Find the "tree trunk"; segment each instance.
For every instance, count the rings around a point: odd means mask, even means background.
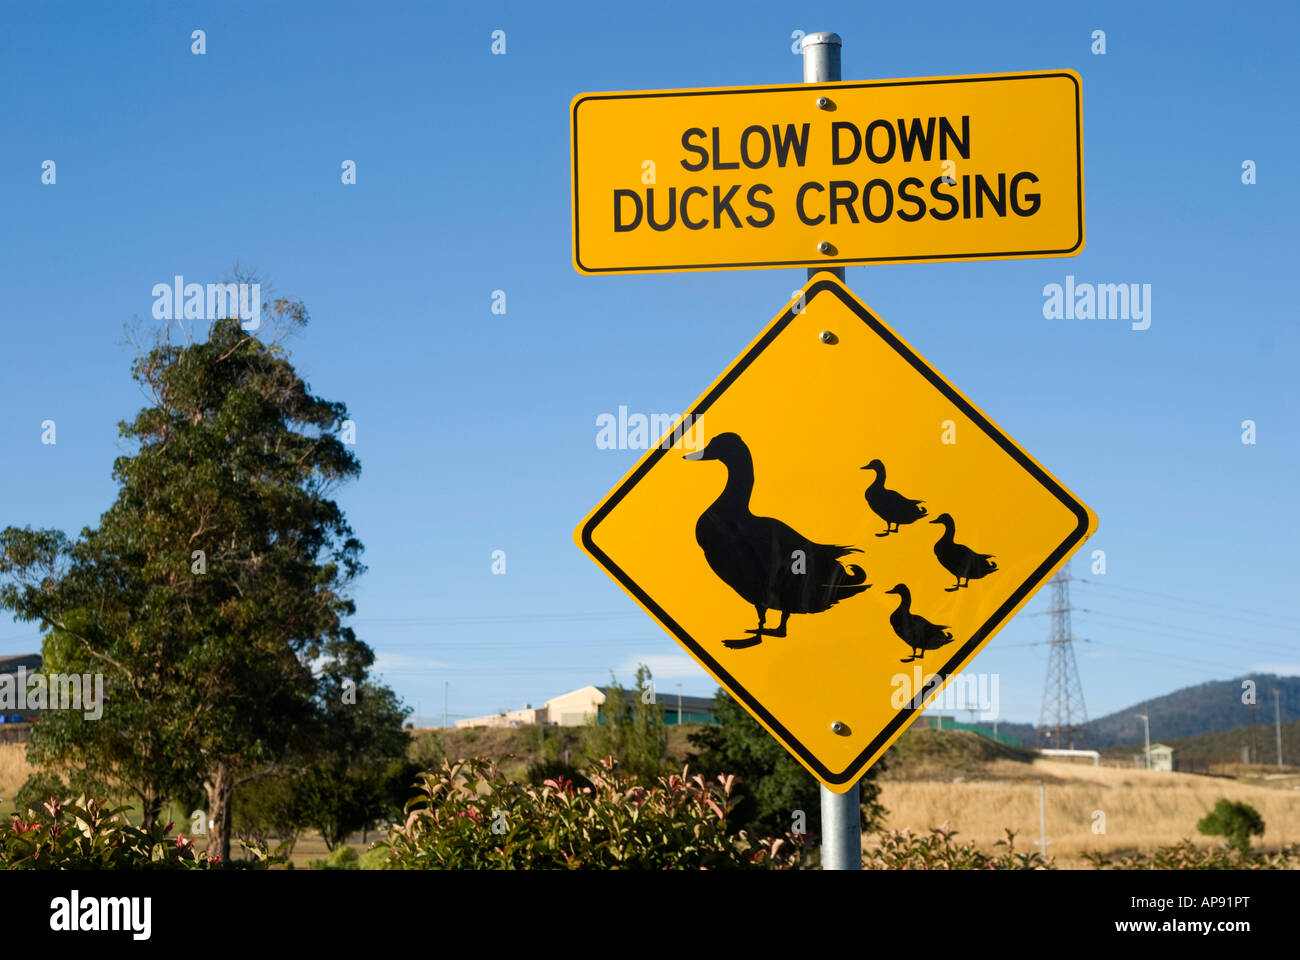
[[[142,826],[146,829],[150,829],[160,817],[164,799],[158,792],[150,787],[146,786],[140,796],[142,804],[141,808]]]
[[[208,798],[208,806],[207,815],[210,822],[208,844],[208,857],[221,857],[222,862],[229,861],[232,826],[231,811],[231,802],[234,786],[234,776],[228,764],[218,760],[211,768],[205,787]]]

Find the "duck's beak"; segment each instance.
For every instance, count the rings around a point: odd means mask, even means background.
[[[683,455],[682,459],[695,461],[704,459],[704,450],[700,450]]]
[[[932,520],[930,521],[927,523],[934,524],[942,522],[937,518]]]

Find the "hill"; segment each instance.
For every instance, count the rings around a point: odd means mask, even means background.
[[[1253,674],[1226,681],[1214,681],[1178,690],[1094,720],[1089,726],[1089,737],[1095,747],[1142,743],[1144,726],[1134,715],[1141,713],[1149,715],[1152,741],[1170,743],[1174,740],[1245,727],[1248,734],[1251,717],[1250,707],[1242,703],[1244,680],[1253,680],[1255,684],[1256,722],[1261,728],[1267,725],[1271,728],[1273,719],[1273,688],[1280,689],[1281,716],[1284,723],[1300,718],[1300,677],[1283,677],[1270,674]]]
[[[1184,738],[1165,740],[1166,744],[1175,747],[1179,769],[1192,770],[1207,769],[1212,766],[1236,765],[1249,762],[1243,759],[1243,751],[1248,751],[1251,744],[1251,728],[1247,725],[1223,731],[1208,732]],[[1276,731],[1273,723],[1260,723],[1256,730],[1256,749],[1254,761],[1256,766],[1273,767],[1277,760]],[[1292,768],[1300,767],[1300,720],[1282,724],[1283,765]],[[1133,752],[1131,746],[1124,752]]]
[[[1248,679],[1255,682],[1257,736],[1272,736],[1274,713],[1273,688],[1279,689],[1283,726],[1300,718],[1300,678],[1267,674],[1249,674],[1231,680],[1213,681],[1181,689],[1092,720],[1075,747],[1097,749],[1121,745],[1142,744],[1144,727],[1136,714],[1149,715],[1152,741],[1176,746],[1174,741],[1200,735],[1245,728],[1248,744],[1251,710],[1242,702],[1243,682]],[[1000,732],[1017,737],[1025,747],[1037,745],[1037,727],[1032,724],[1003,722],[999,726]],[[1271,760],[1275,754],[1265,754],[1261,745],[1259,757]],[[1240,760],[1241,753],[1238,745],[1236,759]]]

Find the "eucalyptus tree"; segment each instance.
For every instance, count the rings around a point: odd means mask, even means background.
[[[361,546],[332,495],[339,484],[359,476],[359,463],[346,442],[347,408],[312,395],[280,344],[252,337],[235,318],[213,322],[204,340],[175,344],[165,332],[133,362],[132,374],[150,401],[119,433],[132,449],[112,465],[118,496],[98,522],[73,539],[58,531],[9,528],[0,533],[0,604],[21,619],[41,623],[46,671],[74,670],[105,675],[105,705],[99,721],[71,711],[52,712],[35,727],[31,755],[38,762],[76,765],[91,775],[129,787],[140,796],[147,818],[157,815],[165,798],[202,783],[213,823],[210,852],[229,856],[231,794],[240,780],[274,772],[286,759],[308,753],[331,715],[323,701],[342,681],[363,685],[374,655],[345,622],[355,609],[346,588],[362,571]],[[277,300],[272,315],[282,326],[305,325],[308,315],[300,302]]]

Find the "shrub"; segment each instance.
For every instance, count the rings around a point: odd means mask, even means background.
[[[923,834],[914,834],[908,829],[878,832],[874,846],[864,854],[863,869],[910,870],[1031,870],[1056,869],[1040,852],[1015,853],[1015,831],[1006,829],[1006,840],[996,842],[998,846],[1006,846],[1005,850],[993,855],[982,853],[973,844],[954,841],[956,833],[946,823]]]
[[[421,770],[431,769],[440,764],[446,755],[445,748],[438,732],[432,731],[413,739],[409,746],[407,754],[410,760],[420,765]]]
[[[221,864],[219,857],[210,858],[194,848],[195,841],[182,835],[168,836],[174,824],[137,826],[127,819],[127,806],[110,807],[106,799],[82,796],[73,801],[51,800],[12,815],[9,823],[0,828],[0,869],[88,870],[109,869],[206,869],[220,865],[264,867],[278,860],[260,846],[250,847],[254,863]]]
[[[1212,811],[1197,823],[1197,830],[1205,836],[1225,836],[1229,845],[1244,855],[1249,852],[1250,836],[1262,836],[1264,832],[1264,822],[1257,810],[1243,802],[1233,802],[1221,797]]]
[[[1199,849],[1188,839],[1184,839],[1181,843],[1159,848],[1151,853],[1140,853],[1114,860],[1100,853],[1084,853],[1084,858],[1094,869],[1133,870],[1269,870],[1300,869],[1300,847],[1286,847],[1274,854],[1246,855],[1236,849]]]
[[[420,774],[419,794],[408,804],[405,822],[390,828],[387,840],[375,845],[388,850],[388,867],[399,869],[529,868],[534,869],[649,869],[784,868],[799,864],[803,837],[751,839],[745,832],[729,829],[728,814],[733,802],[734,777],[719,777],[717,784],[687,772],[657,778],[657,783],[645,785],[619,771],[614,757],[606,757],[590,775],[591,787],[579,790],[565,778],[550,779],[539,787],[507,780],[494,763],[480,758],[444,764],[440,771]]]
[[[59,776],[38,771],[31,774],[15,794],[13,798],[15,809],[21,811],[31,808],[38,809],[43,802],[58,797],[67,797],[70,788]]]
[[[326,858],[309,861],[309,869],[316,870],[360,870],[360,855],[354,847],[341,845],[332,850]]]
[[[359,855],[358,866],[360,870],[383,870],[388,868],[390,857],[390,852],[387,848],[379,846],[374,846]]]
[[[593,786],[592,781],[582,772],[572,765],[559,760],[540,760],[528,766],[525,773],[525,779],[528,783],[539,787],[545,785],[547,780],[558,780],[562,778],[570,782],[576,790],[580,791]]]

